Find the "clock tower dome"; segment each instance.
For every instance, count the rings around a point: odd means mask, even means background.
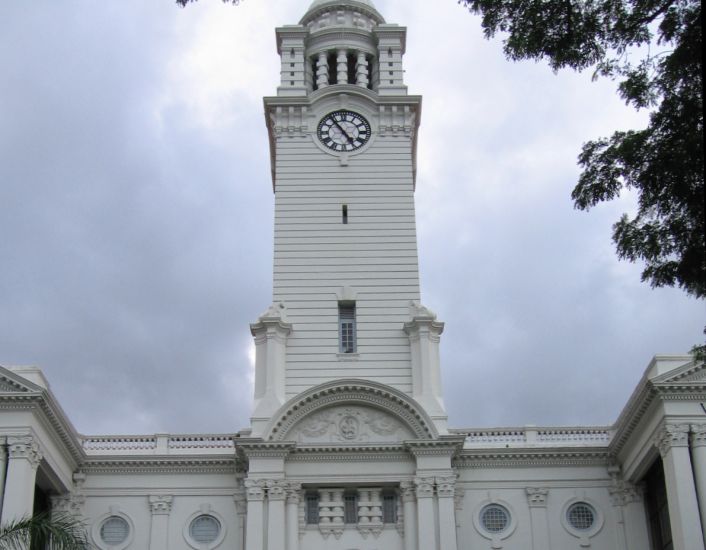
[[[428,414],[439,433],[446,433],[446,415],[441,396],[438,345],[443,326],[420,301],[414,202],[417,133],[421,114],[421,96],[409,95],[404,81],[405,27],[387,23],[369,0],[315,0],[298,24],[277,28],[277,50],[281,58],[281,80],[275,96],[263,99],[269,136],[275,208],[273,304],[251,327],[256,343],[255,403],[252,418],[253,436],[262,436],[286,403],[317,387],[364,381],[412,399]]]

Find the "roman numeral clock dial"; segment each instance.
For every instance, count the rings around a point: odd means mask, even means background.
[[[317,132],[318,138],[324,146],[334,151],[341,152],[348,152],[357,150],[364,146],[370,139],[371,131],[369,122],[361,115],[351,111],[339,110],[330,113],[323,117],[318,126]]]

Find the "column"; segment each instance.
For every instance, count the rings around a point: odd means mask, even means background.
[[[2,508],[4,491],[5,481],[5,474],[7,462],[7,452],[5,447],[6,443],[6,437],[0,437],[0,517],[2,517]]]
[[[268,509],[268,520],[267,533],[268,531],[267,546],[267,550],[285,550],[285,513],[286,483],[282,480],[268,480],[267,485]]]
[[[348,84],[348,73],[347,50],[345,49],[339,49],[337,52],[337,84]]]
[[[265,491],[260,480],[245,479],[247,506],[246,535],[246,550],[263,550],[264,546],[264,540],[263,511]]]
[[[691,424],[691,454],[693,470],[696,485],[696,489],[702,527],[706,531],[706,423]],[[706,533],[704,535],[706,545]]]
[[[321,52],[318,56],[317,62],[316,79],[317,88],[323,88],[329,85],[329,73],[327,56],[327,52]]]
[[[530,511],[530,516],[532,539],[532,550],[550,550],[549,528],[547,512],[547,503],[548,489],[542,488],[526,487],[526,494]]]
[[[444,476],[436,477],[436,482],[438,502],[439,524],[440,548],[447,550],[457,550],[457,536],[455,512],[455,491],[456,475],[448,475]]]
[[[169,542],[168,538],[169,528],[169,517],[172,507],[172,496],[168,495],[150,495],[148,499],[151,513],[151,518],[150,541],[149,550],[169,550]]]
[[[356,69],[356,84],[361,87],[367,88],[369,84],[368,68],[368,64],[365,52],[357,52]]]
[[[289,483],[286,492],[286,534],[287,550],[299,550],[299,505],[301,497],[301,484],[295,483]]]
[[[401,496],[403,504],[404,540],[404,550],[417,550],[417,516],[416,497],[413,482],[401,482]]]
[[[664,470],[669,512],[674,544],[674,550],[704,550],[704,543],[689,450],[689,424],[667,424],[662,429],[655,442],[659,449],[662,457]]]
[[[36,472],[42,458],[38,445],[30,434],[23,436],[7,436],[8,449],[7,470],[2,512],[2,524],[32,516],[33,512]]]
[[[414,481],[416,487],[418,522],[418,534],[417,539],[420,550],[433,550],[437,549],[434,505],[433,499],[434,495],[434,477],[417,477]]]

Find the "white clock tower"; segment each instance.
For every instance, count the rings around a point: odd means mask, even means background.
[[[281,65],[281,82],[275,97],[265,97],[264,104],[270,140],[273,186],[275,194],[275,236],[273,306],[251,327],[257,346],[255,405],[252,420],[253,434],[260,435],[274,414],[289,400],[320,384],[352,379],[375,382],[411,396],[427,412],[440,432],[446,431],[446,417],[440,387],[438,345],[443,326],[420,302],[414,203],[417,134],[421,111],[421,96],[408,95],[403,78],[406,28],[387,23],[369,0],[315,0],[299,23],[276,29]]]

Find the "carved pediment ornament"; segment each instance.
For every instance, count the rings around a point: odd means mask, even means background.
[[[310,438],[329,437],[331,442],[348,442],[379,441],[393,438],[406,432],[411,433],[413,439],[427,440],[437,438],[437,432],[429,416],[411,398],[399,391],[382,384],[359,380],[339,380],[313,388],[286,404],[273,419],[267,439],[271,441],[281,441],[292,439],[290,432],[294,427],[303,435]],[[348,415],[341,411],[347,407],[351,411]]]

